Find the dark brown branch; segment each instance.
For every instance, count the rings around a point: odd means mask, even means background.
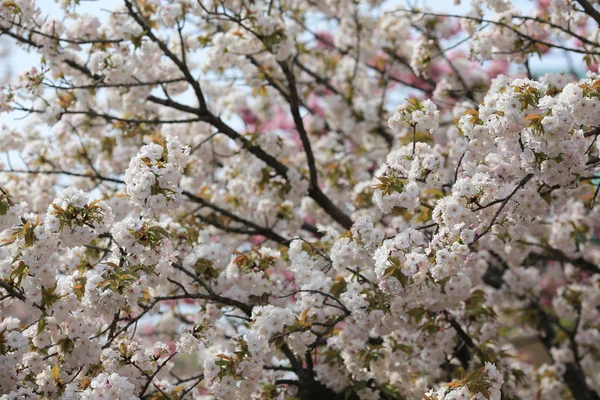
[[[523,241],[518,241],[521,244],[538,247],[545,251],[542,253],[533,253],[528,257],[527,261],[534,262],[538,260],[553,261],[558,261],[572,264],[574,266],[582,270],[591,274],[600,274],[600,266],[588,261],[581,257],[575,258],[569,257],[561,251],[545,245]]]
[[[21,174],[30,174],[34,175],[38,174],[59,175],[64,175],[78,177],[87,178],[97,180],[105,181],[115,183],[124,184],[125,182],[119,179],[107,177],[100,175],[96,175],[86,174],[68,171],[58,170],[11,170],[4,169],[0,171],[0,173],[5,173],[12,174],[10,173]]]
[[[578,367],[576,363],[565,363],[566,369],[564,376],[564,381],[571,392],[575,400],[598,400],[598,395],[588,387],[584,372]],[[538,303],[532,303],[531,306],[537,313],[539,317],[539,326],[544,334],[539,337],[550,354],[550,349],[554,347],[554,341],[556,334],[553,324],[560,326],[560,321],[553,321]],[[569,340],[572,341],[571,337]]]
[[[584,137],[588,138],[589,137],[596,136],[600,135],[600,127],[595,127],[585,132],[584,133]]]
[[[289,101],[290,110],[292,114],[296,129],[300,137],[307,159],[309,169],[310,181],[311,187],[318,189],[318,177],[315,159],[310,142],[299,109],[300,105],[300,101],[296,85],[295,77],[293,72],[284,62],[280,62],[280,66],[287,79],[289,92],[290,92]]]
[[[207,105],[199,83],[192,75],[187,65],[176,56],[163,41],[157,38],[154,34],[151,26],[144,17],[137,13],[136,13],[130,0],[124,0],[128,13],[143,30],[146,36],[159,47],[164,54],[176,65],[183,74],[188,82],[192,87],[197,99],[199,103],[199,107],[201,111],[207,111]]]
[[[23,293],[21,293],[18,289],[7,283],[4,280],[0,279],[0,288],[6,290],[11,297],[14,297],[22,301],[23,301],[27,300]]]
[[[502,201],[501,205],[494,215],[488,226],[480,233],[476,236],[471,244],[473,244],[476,242],[489,232],[498,217],[504,208],[516,193],[520,189],[533,177],[533,174],[529,174],[524,177],[508,196]]]
[[[469,20],[475,21],[481,23],[489,23],[509,29],[522,38],[534,43],[537,43],[551,48],[555,48],[577,53],[582,54],[600,55],[600,52],[589,51],[585,49],[571,48],[537,39],[529,35],[523,33],[516,28],[504,22],[496,21],[465,15],[438,13],[428,12],[417,10],[397,9],[399,10],[391,11],[391,13],[398,12],[402,12],[412,14],[419,14],[427,16],[432,16],[453,18]],[[590,45],[589,40],[585,39],[584,41]],[[595,46],[599,46],[596,42],[591,44]],[[550,21],[544,21],[547,25]],[[573,32],[567,32],[574,36]]]
[[[212,209],[234,221],[242,224],[252,229],[252,232],[243,232],[246,234],[260,234],[278,243],[286,242],[287,240],[270,229],[258,225],[252,222],[242,218],[222,208],[207,201],[202,198],[184,190],[182,193],[192,201]],[[213,224],[213,221],[206,219],[209,223]],[[217,226],[215,225],[217,228],[222,229],[221,225]]]
[[[591,4],[586,0],[576,0],[583,8],[586,14],[590,16],[592,18],[600,25],[600,12],[594,8],[592,4]]]

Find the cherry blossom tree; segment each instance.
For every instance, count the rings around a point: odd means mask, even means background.
[[[428,399],[555,399],[598,400],[600,395],[600,210],[596,203],[600,173],[600,75],[596,75],[600,52],[600,7],[592,0],[538,0],[525,10],[509,0],[474,0],[465,13],[453,14],[396,0],[119,0],[117,7],[90,16],[88,1],[58,0],[59,18],[46,15],[41,0],[0,0],[0,32],[5,41],[40,56],[39,61],[0,88],[0,113],[6,122],[0,133],[0,399]],[[533,75],[532,60],[568,59],[564,72]],[[527,358],[526,345],[539,345],[542,354]]]

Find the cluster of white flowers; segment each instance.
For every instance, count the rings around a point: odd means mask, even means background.
[[[109,230],[114,220],[114,216],[111,209],[105,201],[96,201],[90,202],[88,194],[77,188],[71,187],[66,189],[49,205],[44,221],[46,229],[57,235],[62,244],[68,247],[73,247],[88,244],[99,235],[103,234]]]
[[[2,350],[0,353],[0,362],[2,374],[0,374],[0,385],[8,390],[15,388],[18,381],[17,374],[17,368],[20,363],[21,359],[27,350],[28,344],[27,339],[22,333],[20,329],[20,322],[17,318],[9,317],[0,322],[0,347]]]
[[[435,44],[434,40],[424,37],[417,41],[414,45],[412,56],[410,62],[410,66],[417,74],[425,77],[429,77],[429,68],[431,64],[431,59],[436,50]]]
[[[40,56],[42,65],[31,66],[0,84],[0,112],[7,120],[0,133],[0,399],[200,399],[334,399],[426,398],[430,400],[596,398],[600,393],[600,217],[598,181],[600,173],[600,74],[551,73],[538,77],[529,57],[558,51],[578,54],[572,67],[595,71],[599,46],[594,2],[537,1],[529,14],[510,0],[474,0],[465,17],[435,13],[435,9],[386,10],[387,1],[324,0],[199,2],[187,0],[126,1],[104,16],[91,2],[60,0],[55,17],[46,16],[34,0],[0,1],[0,34]],[[523,341],[545,347],[543,361],[524,357]]]
[[[115,373],[110,374],[100,373],[90,382],[89,386],[81,395],[81,399],[90,400],[96,400],[104,398],[109,398],[129,400],[136,400],[140,398],[134,395],[135,385],[129,382],[127,378],[122,377]]]
[[[128,168],[125,173],[125,181],[127,189],[127,193],[130,197],[132,202],[140,208],[145,215],[156,216],[177,204],[181,189],[178,185],[189,156],[189,147],[183,147],[177,137],[169,136],[166,140],[166,144],[151,143],[142,147],[136,157],[132,158]]]
[[[383,229],[375,228],[371,220],[368,216],[362,216],[357,219],[351,229],[354,239],[362,243],[365,248],[374,248],[382,242],[384,238],[384,234]]]
[[[375,263],[375,272],[380,279],[386,275],[391,262],[392,266],[400,268],[400,272],[406,276],[411,276],[417,273],[419,270],[428,269],[429,263],[422,247],[425,243],[424,237],[422,233],[413,229],[409,228],[393,238],[385,240],[382,246],[378,248],[374,255]]]
[[[253,324],[252,330],[257,334],[262,335],[267,338],[269,338],[274,334],[283,332],[285,327],[292,324],[294,320],[294,316],[291,310],[276,307],[272,305],[268,305],[268,306],[254,307],[252,316]]]
[[[478,398],[483,398],[491,400],[501,400],[501,394],[500,389],[504,383],[504,379],[501,373],[497,370],[495,365],[490,363],[485,363],[485,366],[480,368],[476,373],[465,378],[465,382],[455,381],[448,384],[436,391],[431,391],[425,394],[430,398],[437,400],[448,400]]]
[[[171,244],[165,229],[157,225],[153,225],[143,220],[131,217],[128,217],[114,225],[111,231],[117,244],[123,248],[129,256],[132,262],[147,265],[152,265],[163,264],[169,260],[170,253],[172,253]]]
[[[19,204],[14,203],[11,199],[9,194],[5,192],[0,192],[0,231],[10,228],[19,223],[23,212],[27,206],[27,204],[23,202]],[[0,181],[0,186],[2,183]]]
[[[415,129],[422,131],[428,131],[433,132],[439,125],[440,112],[435,104],[429,100],[420,101],[416,98],[411,100],[408,104],[404,104],[397,107],[396,111],[389,120],[388,123],[391,129],[396,133],[406,135],[407,130],[406,127],[416,127]]]

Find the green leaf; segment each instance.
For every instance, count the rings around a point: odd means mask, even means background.
[[[336,297],[339,297],[342,293],[346,291],[347,287],[347,282],[342,279],[337,281],[337,282],[333,284],[330,290],[330,294]]]
[[[164,237],[165,238],[169,238],[169,234],[163,227],[159,226],[154,226],[150,228],[150,230],[158,233]]]
[[[8,203],[3,200],[0,200],[0,216],[2,216],[6,215],[10,207]]]

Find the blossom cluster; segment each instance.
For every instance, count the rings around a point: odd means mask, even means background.
[[[169,136],[164,144],[153,143],[143,146],[137,156],[132,158],[126,171],[124,178],[127,189],[127,193],[133,203],[142,209],[146,215],[156,216],[177,204],[178,196],[181,192],[178,183],[186,164],[189,148],[184,148],[178,138]]]
[[[402,399],[452,400],[459,399],[597,399],[600,394],[600,188],[600,77],[598,71],[600,8],[588,1],[539,0],[526,12],[509,0],[474,0],[465,15],[445,14],[429,8],[404,9],[393,2],[341,0],[214,0],[125,0],[106,14],[93,2],[61,0],[53,17],[45,14],[41,0],[13,0],[0,3],[0,34],[42,60],[0,86],[0,134],[0,399],[334,399],[363,400]],[[565,59],[570,72],[537,74],[531,56],[554,60],[564,54],[582,56]]]

